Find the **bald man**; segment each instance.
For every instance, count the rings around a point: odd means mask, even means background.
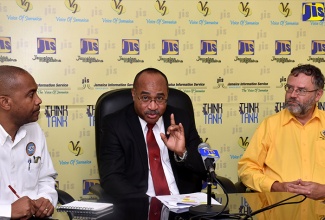
[[[45,137],[40,127],[36,122],[40,112],[40,105],[42,101],[37,94],[37,85],[33,77],[25,70],[21,68],[13,66],[0,65],[0,177],[0,217],[4,217],[16,219],[27,219],[33,216],[39,218],[43,218],[52,215],[57,202],[58,197],[55,188],[55,179],[57,175],[48,152]]]

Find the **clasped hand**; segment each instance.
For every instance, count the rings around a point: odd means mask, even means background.
[[[19,219],[23,220],[28,219],[32,217],[42,218],[47,217],[52,215],[54,211],[54,207],[49,200],[42,197],[36,200],[33,200],[26,196],[23,197],[12,203],[11,218],[14,219]]]
[[[275,182],[272,186],[272,191],[285,191],[298,194],[303,194],[307,196],[307,197],[315,200],[324,199],[325,197],[325,185],[309,181],[304,181],[300,179],[296,181],[279,183],[280,182]]]

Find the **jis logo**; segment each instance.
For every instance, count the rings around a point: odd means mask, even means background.
[[[311,55],[325,55],[325,40],[312,40],[311,45]]]
[[[201,55],[217,55],[217,40],[201,40],[200,49],[201,47]]]
[[[37,53],[40,54],[56,54],[56,39],[54,38],[37,38]]]
[[[9,53],[13,52],[11,50],[11,38],[9,37],[0,37],[0,53]]]
[[[99,54],[99,43],[98,39],[96,39],[82,38],[80,41],[81,54],[93,55],[98,54]]]
[[[85,179],[87,180],[83,180],[83,195],[90,195],[94,194],[90,192],[89,188],[94,185],[96,184],[100,184],[99,180],[97,179]]]
[[[238,43],[238,55],[254,55],[254,40],[239,40]]]
[[[162,55],[179,55],[179,41],[177,40],[162,40]]]
[[[139,55],[140,53],[140,43],[138,39],[122,39],[122,55]]]
[[[306,3],[302,3],[302,21],[324,21],[324,2],[304,2]]]
[[[291,41],[289,40],[276,40],[275,43],[275,55],[291,55]]]

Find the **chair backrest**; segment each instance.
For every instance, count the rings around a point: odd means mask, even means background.
[[[96,151],[97,161],[99,166],[101,151],[101,144],[102,126],[103,119],[106,115],[111,114],[121,109],[129,104],[133,102],[132,96],[130,88],[126,88],[122,89],[112,90],[102,94],[98,99],[95,108],[95,131]],[[173,88],[169,88],[168,100],[167,104],[177,108],[182,109],[188,113],[195,123],[194,114],[192,102],[189,96],[185,93],[179,90]],[[228,179],[223,177],[218,176],[217,178],[220,184],[224,187],[226,192],[235,193],[236,191],[235,185]],[[94,189],[96,191],[100,191],[96,193],[100,198],[103,197],[104,191],[100,187],[96,187],[99,189]]]
[[[132,103],[133,101],[131,92],[131,88],[126,88],[122,89],[112,90],[102,94],[98,99],[95,108],[95,130],[96,152],[98,165],[100,161],[99,159],[101,154],[100,144],[101,137],[102,131],[101,133],[103,119],[106,115],[111,114],[115,112]],[[169,88],[168,101],[168,105],[182,109],[188,112],[194,120],[194,114],[192,102],[189,96],[185,93],[179,90],[173,88]]]

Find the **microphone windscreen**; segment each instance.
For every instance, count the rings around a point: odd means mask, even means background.
[[[210,144],[208,144],[204,142],[202,144],[201,142],[198,146],[198,151],[200,151],[200,149],[211,149],[209,145]]]

